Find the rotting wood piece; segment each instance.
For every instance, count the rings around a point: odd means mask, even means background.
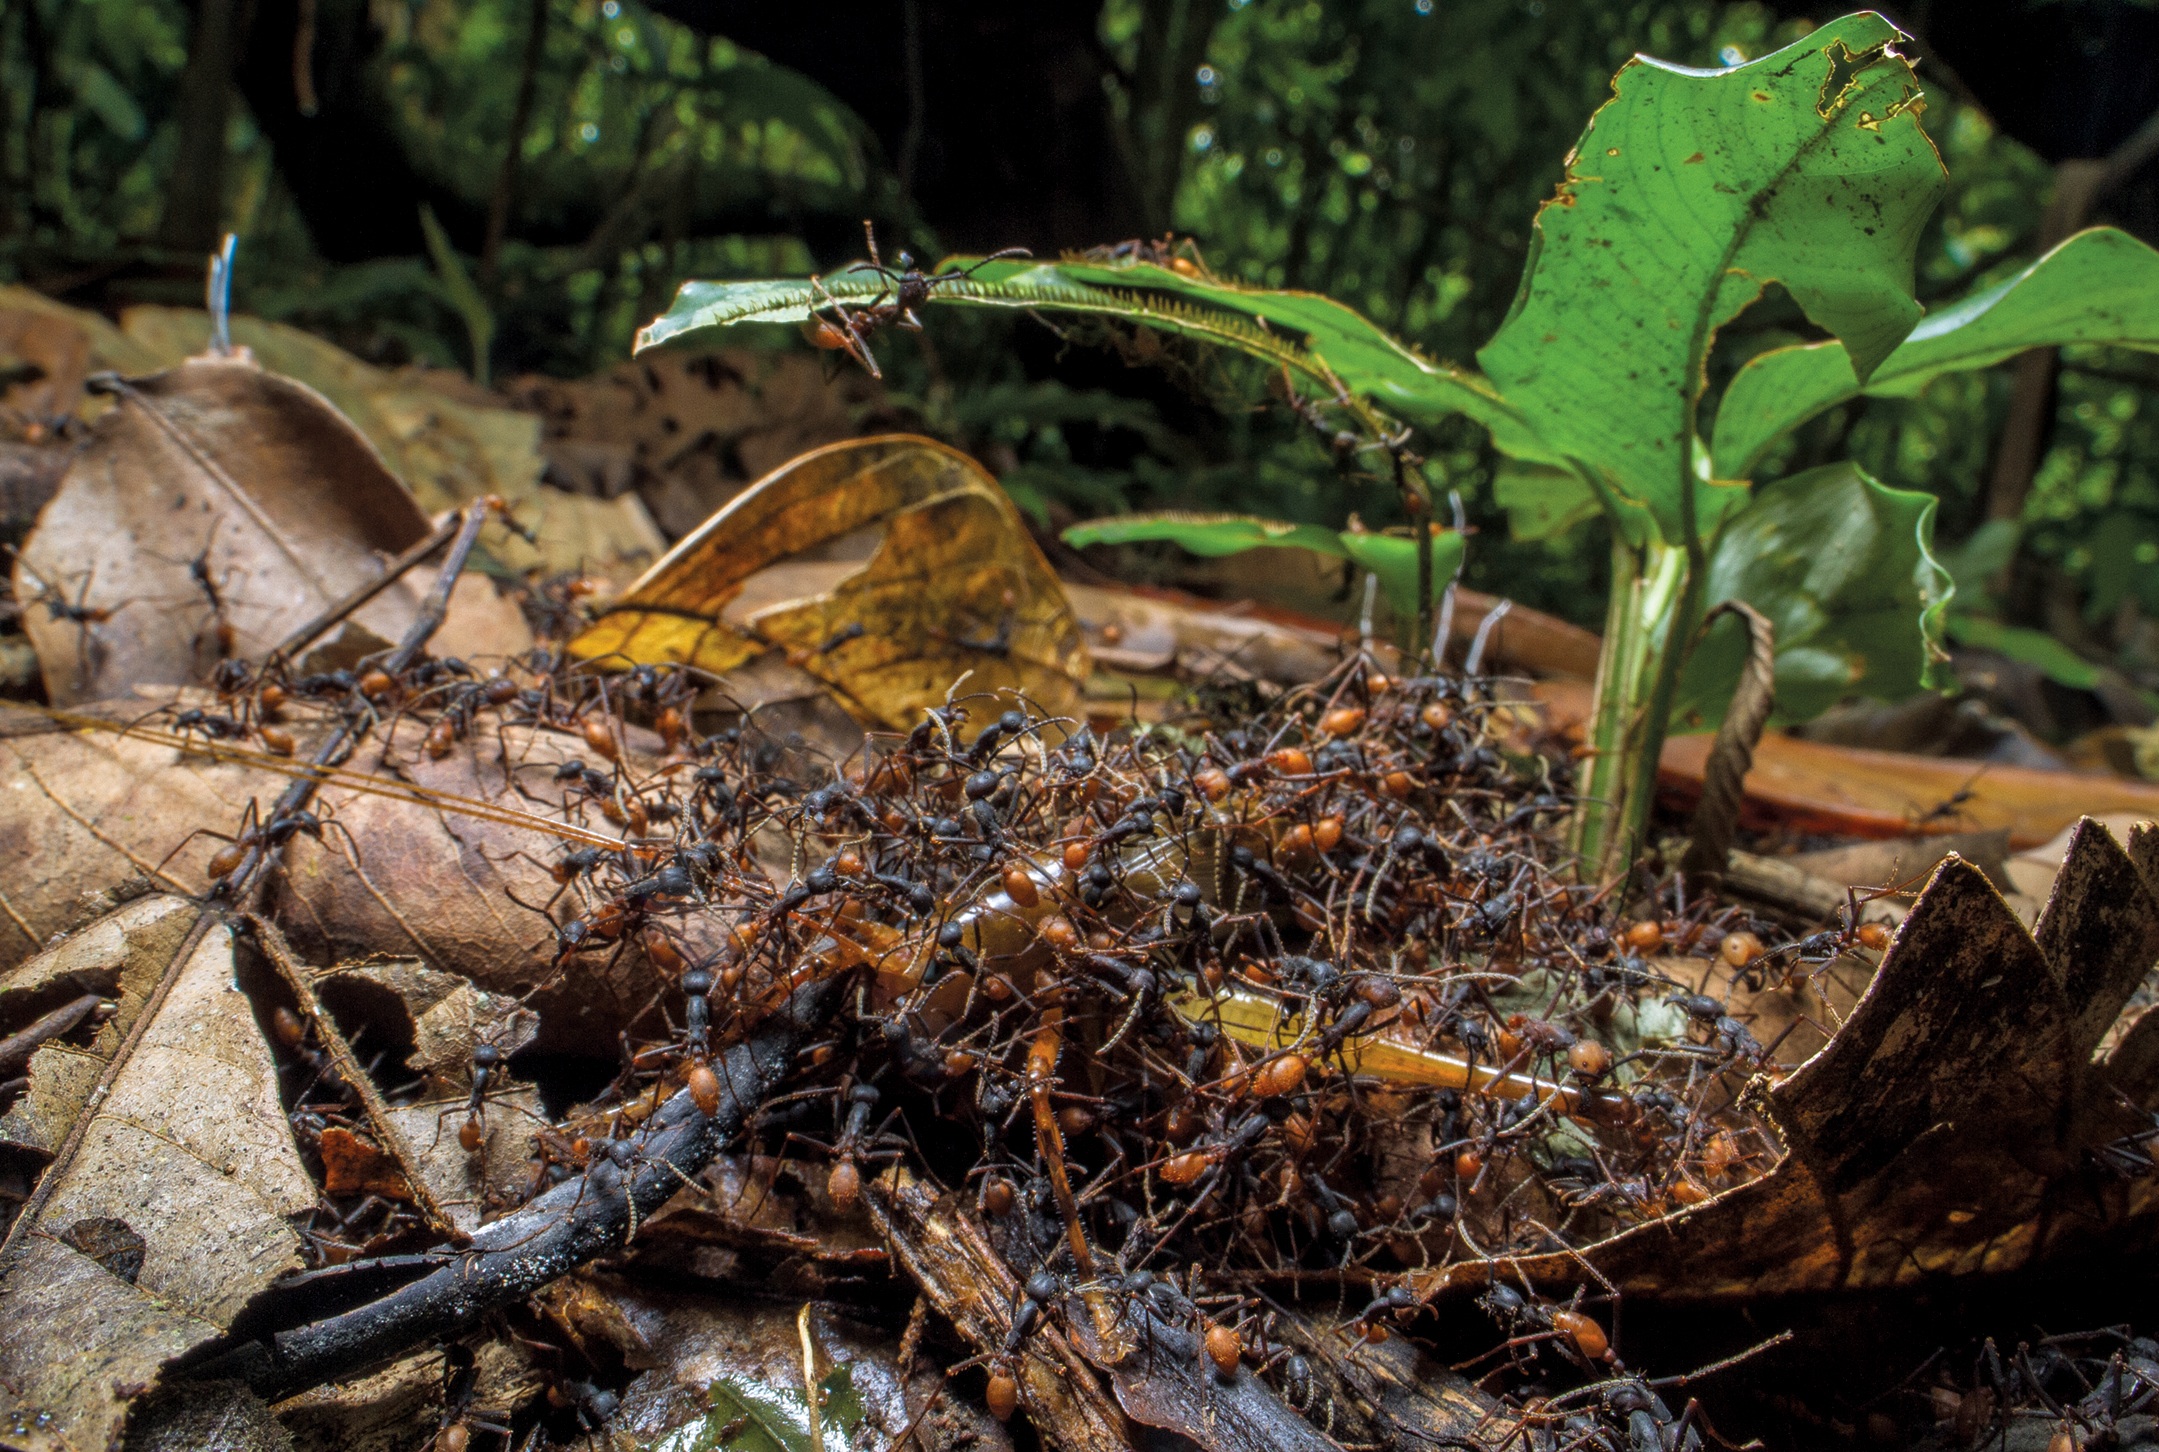
[[[981,1229],[953,1198],[897,1168],[868,1184],[864,1202],[894,1258],[968,1343],[985,1355],[1002,1349],[1019,1283]],[[1123,1452],[1133,1444],[1122,1414],[1101,1387],[1087,1363],[1056,1327],[1043,1325],[1032,1334],[1013,1368],[1020,1404],[1046,1441],[1066,1452]]]

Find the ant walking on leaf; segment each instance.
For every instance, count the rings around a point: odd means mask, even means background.
[[[87,690],[90,680],[103,665],[105,647],[93,628],[108,622],[134,601],[128,600],[109,607],[89,605],[88,601],[94,578],[94,571],[85,574],[73,600],[69,600],[60,586],[42,579],[17,555],[16,563],[24,578],[37,586],[36,593],[27,600],[17,602],[14,608],[18,615],[26,614],[31,605],[42,605],[51,621],[73,623],[78,630],[74,685],[78,691]]]
[[[864,222],[870,260],[847,268],[848,273],[867,272],[880,276],[884,283],[870,301],[851,308],[831,295],[817,276],[810,279],[810,288],[817,299],[804,326],[805,335],[814,346],[827,351],[843,351],[854,358],[874,379],[883,375],[868,344],[871,337],[888,325],[919,332],[922,326],[916,310],[931,299],[938,287],[966,278],[993,261],[1032,256],[1025,248],[1005,248],[956,271],[924,274],[905,250],[895,253],[895,267],[883,264],[870,221]],[[829,308],[831,317],[817,315]]]

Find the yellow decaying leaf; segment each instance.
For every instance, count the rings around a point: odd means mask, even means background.
[[[743,492],[643,576],[570,647],[578,658],[636,664],[682,663],[723,675],[778,646],[863,721],[906,730],[964,674],[969,692],[1021,691],[1049,714],[1071,712],[1090,668],[1078,623],[1056,577],[998,484],[973,460],[933,440],[899,434],[835,444],[800,456]],[[810,599],[780,600],[735,620],[729,610],[753,575],[874,526],[884,535],[869,561]]]

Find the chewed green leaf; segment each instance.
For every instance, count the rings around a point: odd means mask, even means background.
[[[708,1387],[709,1412],[650,1443],[647,1452],[812,1452],[807,1403],[800,1390],[725,1374]],[[840,1364],[819,1382],[820,1420],[825,1447],[852,1446],[866,1416],[848,1366]]]
[[[1945,186],[1945,173],[1916,117],[1920,87],[1894,43],[1904,37],[1878,14],[1862,13],[1831,22],[1779,52],[1728,70],[1697,71],[1637,57],[1615,77],[1613,97],[1591,118],[1557,193],[1539,212],[1531,255],[1512,313],[1478,358],[1488,376],[1546,446],[1584,468],[1624,506],[1644,506],[1666,543],[1682,544],[1744,501],[1744,491],[1698,478],[1693,466],[1693,427],[1705,362],[1717,332],[1773,282],[1782,283],[1813,321],[1843,339],[1864,373],[1889,354],[1921,316],[1911,284],[1918,234]]]
[[[938,282],[931,300],[965,306],[1086,313],[1136,323],[1231,348],[1289,370],[1303,392],[1329,398],[1339,390],[1373,408],[1424,424],[1461,413],[1490,428],[1503,449],[1520,457],[1550,457],[1514,411],[1486,381],[1472,372],[1427,360],[1354,310],[1318,294],[1253,288],[1148,263],[1069,260],[1056,263],[1006,259],[979,264],[969,275]],[[870,302],[889,288],[875,273],[843,271],[818,279],[685,283],[670,310],[639,333],[638,349],[699,343],[714,329],[746,323],[794,323]],[[961,257],[947,265],[950,272],[970,265]]]
[[[1102,519],[1067,528],[1061,537],[1074,547],[1144,541],[1168,541],[1202,556],[1216,557],[1258,548],[1303,548],[1352,561],[1376,575],[1397,613],[1406,616],[1416,611],[1416,547],[1412,538],[1363,532],[1343,531],[1242,515],[1167,512]],[[1434,579],[1443,582],[1454,573],[1463,552],[1461,535],[1448,530],[1433,536]]]
[[[1942,309],[1925,319],[1863,384],[1842,344],[1834,341],[1772,350],[1752,359],[1734,379],[1718,408],[1713,451],[1719,475],[1740,478],[1755,471],[1765,450],[1783,433],[1827,408],[1858,395],[1911,396],[1945,373],[1989,367],[2032,347],[2093,343],[2159,350],[2159,251],[2113,228],[2097,228],[2072,236],[2009,280]]]
[[[1715,546],[1707,571],[1707,603],[1741,599],[1769,617],[1776,630],[1776,720],[1803,721],[1853,694],[1898,699],[1937,681],[1941,657],[1939,646],[1953,582],[1932,553],[1934,496],[1883,486],[1847,462],[1794,475],[1762,489],[1747,509],[1731,518]],[[1716,622],[1685,665],[1673,720],[1675,730],[1709,730],[1721,723],[1748,649],[1739,622],[1727,616]]]

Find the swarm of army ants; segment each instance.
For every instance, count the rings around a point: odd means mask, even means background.
[[[850,1215],[898,1170],[960,1192],[1020,1284],[1005,1342],[981,1356],[991,1411],[1015,1409],[1014,1365],[1053,1299],[1080,1288],[1140,1297],[1158,1319],[1189,1326],[1224,1373],[1247,1366],[1308,1412],[1317,1396],[1310,1358],[1274,1334],[1272,1309],[1319,1289],[1349,1340],[1383,1341],[1415,1320],[1440,1269],[1466,1259],[1577,1248],[1750,1179],[1776,1160],[1774,1131],[1740,1099],[1771,1053],[1707,984],[1793,980],[1880,928],[1858,925],[1769,948],[1770,927],[1721,902],[1666,889],[1663,911],[1632,917],[1566,873],[1559,823],[1570,802],[1565,753],[1539,749],[1487,683],[1451,676],[1391,677],[1359,655],[1325,679],[1252,709],[1158,726],[1048,718],[1013,696],[955,696],[904,736],[875,737],[851,760],[825,761],[739,715],[714,717],[689,673],[649,668],[606,675],[537,656],[487,679],[454,663],[422,662],[398,680],[331,681],[331,693],[400,703],[390,738],[409,754],[487,750],[495,722],[553,730],[585,745],[524,794],[567,825],[611,828],[623,847],[570,838],[547,854],[555,899],[527,904],[553,946],[552,981],[606,964],[646,974],[648,1008],[625,1026],[614,1082],[533,1133],[528,1197],[638,1155],[639,1123],[679,1089],[710,1114],[723,1089],[712,1063],[802,984],[842,976],[845,1005],[749,1126],[750,1148]],[[1500,1347],[1472,1372],[1608,1379],[1624,1370],[1607,1295],[1554,1300],[1501,1280],[1481,1295]],[[394,1200],[326,1198],[307,1237],[321,1264],[420,1247],[430,1233]],[[483,1042],[444,1124],[470,1153],[506,1118],[488,1108],[515,1065]],[[308,1029],[281,1017],[301,1093],[294,1121],[316,1131],[353,1109],[335,1076],[311,1073]],[[325,825],[291,811],[242,835],[210,868],[234,872],[245,847]],[[244,717],[317,686],[234,682],[227,708]]]

